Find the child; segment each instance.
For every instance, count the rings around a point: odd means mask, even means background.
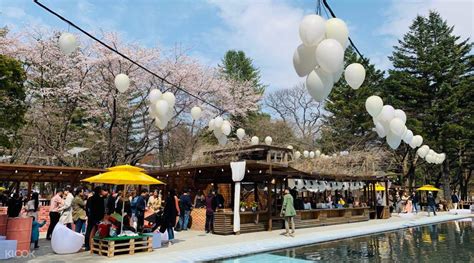
[[[31,216],[33,220],[32,221],[32,226],[31,243],[35,243],[35,249],[39,248],[38,244],[39,236],[39,229],[46,224],[46,220],[42,220],[44,221],[41,223],[39,223],[36,221],[34,216]]]

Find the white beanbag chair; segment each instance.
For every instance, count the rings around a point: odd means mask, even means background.
[[[448,212],[451,214],[471,214],[471,211],[468,209],[452,209]]]
[[[51,241],[51,246],[53,251],[58,254],[66,254],[75,253],[79,251],[84,243],[84,239],[85,237],[81,234],[74,231],[68,228],[60,223],[58,223],[55,227],[52,234]]]

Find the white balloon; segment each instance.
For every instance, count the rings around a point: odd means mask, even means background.
[[[305,150],[304,152],[303,150],[303,156],[306,158],[310,157],[309,156],[309,151]]]
[[[406,115],[404,111],[399,109],[396,109],[394,112],[394,116],[401,119],[405,125],[406,122]]]
[[[295,159],[299,159],[301,156],[301,152],[297,151],[296,151],[294,155]]]
[[[315,51],[316,53],[316,46],[310,47],[306,46],[302,44],[297,47],[297,48],[294,53],[293,58],[293,64],[296,72],[298,76],[302,77],[308,75],[317,65]]]
[[[64,54],[68,55],[74,51],[78,46],[78,44],[74,35],[70,33],[64,32],[66,33],[62,33],[58,40],[60,49]]]
[[[167,101],[170,106],[170,107],[174,107],[176,99],[173,93],[169,92],[165,92],[164,94],[163,92],[162,99]]]
[[[121,73],[117,75],[116,76],[114,82],[116,87],[118,91],[122,93],[128,90],[130,84],[130,80],[128,76],[125,74]]]
[[[408,144],[410,144],[413,138],[413,132],[411,130],[407,130],[404,134],[403,137],[403,141]]]
[[[251,145],[258,145],[259,143],[259,138],[257,136],[253,136],[251,139]]]
[[[152,104],[156,103],[160,98],[161,100],[162,95],[162,92],[158,89],[152,89],[149,94],[149,100]]]
[[[384,127],[380,122],[376,122],[375,127],[377,133],[380,138],[384,138],[386,136],[387,132]]]
[[[389,146],[394,150],[398,148],[401,142],[401,140],[400,136],[398,136],[391,132],[388,132],[387,135],[386,140]]]
[[[197,120],[201,117],[202,113],[202,111],[200,107],[196,106],[191,109],[191,115],[193,119],[193,120]]]
[[[344,64],[343,62],[340,66],[339,70],[336,72],[332,74],[333,79],[333,83],[337,83],[340,79],[341,78],[343,73],[344,73]]]
[[[218,142],[221,146],[225,146],[228,140],[227,136],[223,135],[217,138]]]
[[[418,135],[417,135],[413,137],[411,144],[413,144],[414,147],[411,148],[415,148],[421,146],[423,142],[423,140],[422,136]]]
[[[390,105],[385,105],[382,107],[380,119],[384,122],[388,123],[393,119],[394,115],[394,108]]]
[[[417,153],[421,158],[425,158],[428,153],[430,149],[429,146],[425,145],[421,146],[417,151]]]
[[[215,128],[213,131],[213,133],[217,139],[223,135],[224,135],[221,128]]]
[[[306,80],[306,87],[308,91],[312,98],[319,102],[321,102],[326,99],[330,92],[332,88],[333,83],[332,82],[326,75],[322,74],[321,75],[316,72],[317,71],[312,71],[308,76]]]
[[[402,137],[404,130],[405,125],[401,119],[397,117],[394,117],[390,122],[390,131],[396,135],[400,137]]]
[[[155,105],[156,111],[160,117],[165,117],[167,114],[169,110],[169,105],[167,101],[161,99],[157,101]]]
[[[338,18],[332,18],[328,20],[327,20],[325,24],[326,28],[326,38],[330,39],[334,39],[338,41],[341,45],[342,47],[346,47],[347,46],[349,33],[346,23],[342,20]]]
[[[346,81],[351,88],[356,90],[361,86],[365,79],[366,73],[365,68],[359,63],[353,63],[349,65],[348,65],[345,70],[344,75]]]
[[[313,151],[309,152],[309,156],[310,158],[314,158],[315,157],[315,153],[316,152]]]
[[[316,150],[315,154],[317,158],[318,157],[321,156],[321,151],[320,150]]]
[[[313,15],[308,15],[304,17],[299,26],[299,34],[302,41],[306,46],[315,46],[319,44],[323,40],[325,36],[325,20],[320,16],[312,14]]]
[[[288,149],[293,150],[293,146],[292,145],[288,145],[287,148]]]
[[[223,118],[219,116],[214,119],[215,120],[214,125],[215,128],[221,128],[221,127],[223,123]]]
[[[211,119],[209,122],[208,126],[208,130],[211,131],[215,129],[215,119]]]
[[[168,121],[161,120],[158,124],[157,122],[157,126],[160,130],[164,130],[166,127],[168,123]]]
[[[224,121],[221,127],[222,133],[227,136],[230,135],[231,131],[231,126],[229,122],[228,121]]]
[[[272,143],[272,138],[269,136],[267,136],[264,141],[265,141],[266,146],[267,145],[271,145]]]
[[[383,101],[379,96],[373,95],[366,99],[365,106],[367,111],[372,117],[376,117],[382,111],[383,105]]]
[[[446,158],[446,154],[445,153],[441,153],[440,156],[440,163],[443,163],[444,162]]]
[[[331,73],[331,74],[336,72],[340,69],[340,65],[343,63],[344,55],[344,49],[337,40],[331,39],[325,39],[320,43],[316,49],[316,60],[319,65],[327,72]]]
[[[245,134],[245,130],[243,128],[239,128],[238,130],[237,128],[236,134],[240,141],[241,140],[244,138]]]

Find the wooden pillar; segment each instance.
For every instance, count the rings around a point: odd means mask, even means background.
[[[27,192],[28,198],[31,194],[32,188],[32,181],[30,178],[28,181],[28,188]]]
[[[272,231],[272,192],[272,187],[271,180],[268,180],[267,182],[268,196],[267,200],[268,218],[268,231]]]
[[[385,180],[385,192],[386,202],[386,206],[389,206],[389,193],[388,184],[388,180]]]
[[[258,205],[259,200],[258,191],[258,183],[256,182],[254,182],[254,200]]]

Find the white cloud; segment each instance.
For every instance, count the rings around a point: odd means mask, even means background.
[[[216,29],[211,36],[215,46],[223,46],[227,49],[237,49],[242,50],[254,60],[254,64],[260,68],[263,82],[270,85],[270,89],[275,89],[291,87],[301,81],[294,71],[292,63],[292,58],[295,48],[299,45],[298,26],[303,16],[303,10],[292,7],[284,3],[269,0],[251,1],[217,1],[213,0],[209,2],[215,5],[219,11],[218,15],[223,21],[225,28]]]
[[[426,1],[416,0],[393,0],[387,7],[386,11],[382,15],[385,21],[379,27],[375,29],[377,35],[384,38],[380,42],[381,47],[385,47],[386,53],[378,51],[368,54],[372,61],[379,69],[386,70],[393,67],[388,58],[392,50],[392,46],[397,45],[397,41],[402,38],[404,34],[408,32],[410,26],[417,15],[427,16],[431,9],[440,13],[443,19],[447,20],[448,25],[454,26],[454,34],[461,36],[462,39],[471,38],[474,30],[474,15],[473,17],[474,3],[472,0],[430,0]]]
[[[10,18],[19,19],[25,16],[26,14],[23,9],[15,7],[7,7],[2,11],[0,11],[0,13],[4,13],[6,17]]]

